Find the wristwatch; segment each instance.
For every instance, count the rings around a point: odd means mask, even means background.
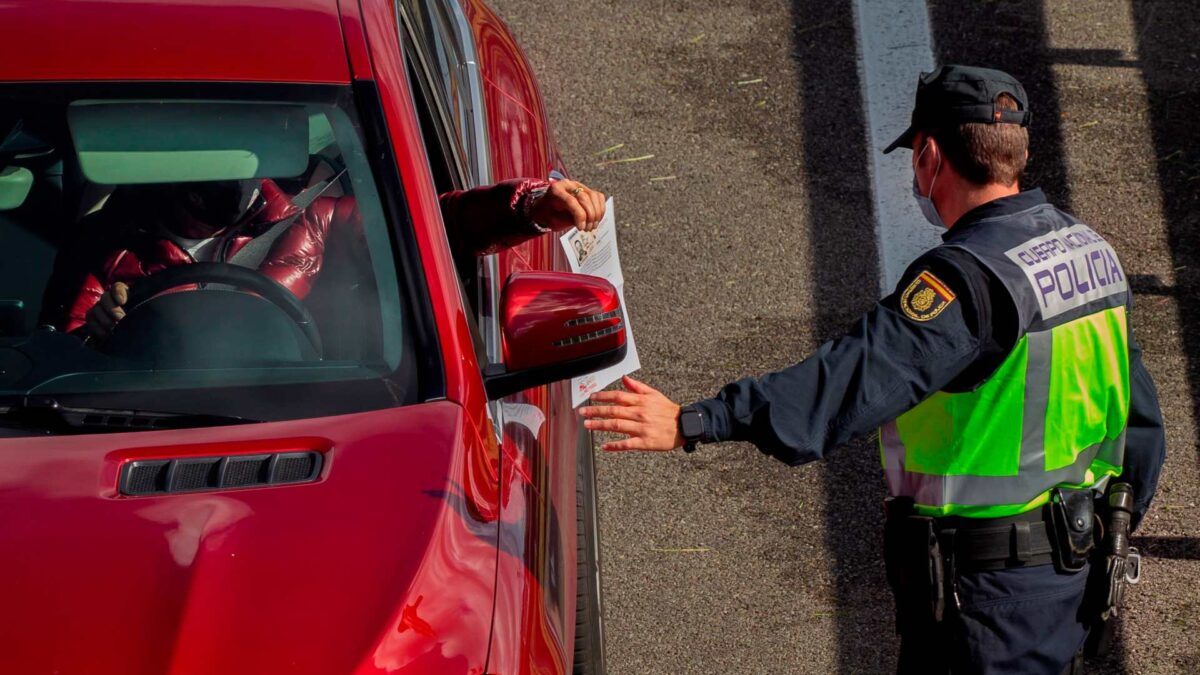
[[[679,428],[684,440],[683,450],[688,453],[695,452],[697,444],[704,438],[704,426],[701,411],[694,406],[689,405],[681,408],[679,418]]]

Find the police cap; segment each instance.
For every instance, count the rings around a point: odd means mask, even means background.
[[[882,152],[886,154],[899,147],[910,147],[915,136],[919,131],[947,127],[964,123],[1010,123],[1028,127],[1031,118],[1026,92],[1020,83],[1010,75],[998,70],[958,65],[946,65],[920,75],[917,88],[916,101],[910,126]],[[1017,102],[1018,110],[1005,110],[996,105],[996,98],[1003,93],[1010,95]]]

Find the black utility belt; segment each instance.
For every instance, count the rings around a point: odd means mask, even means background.
[[[960,573],[1004,569],[1014,567],[1029,567],[1053,564],[1055,548],[1051,525],[1047,525],[1048,505],[1018,516],[996,519],[982,519],[975,523],[935,523],[935,530],[943,555],[953,555],[956,570]]]
[[[1087,489],[1055,488],[1047,505],[1014,516],[986,519],[958,517],[928,518],[916,514],[911,501],[901,498],[889,500],[886,539],[889,547],[910,553],[900,557],[910,559],[915,548],[937,549],[937,554],[958,573],[1047,565],[1054,564],[1061,572],[1081,571],[1094,547],[1094,492]]]

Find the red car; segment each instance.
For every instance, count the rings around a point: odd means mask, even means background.
[[[568,380],[622,359],[626,340],[616,291],[606,281],[570,274],[556,237],[548,234],[480,259],[451,250],[438,194],[515,178],[563,175],[533,74],[504,24],[478,0],[7,0],[0,11],[0,580],[0,673],[598,673],[604,670],[591,442],[571,408]],[[299,287],[231,255],[177,267],[158,264],[170,199],[197,184],[251,186],[280,213],[236,245],[263,259],[251,241],[307,228],[280,263],[304,279]],[[78,288],[99,266],[137,266],[124,318],[100,341],[49,319],[64,289]],[[170,244],[195,255],[207,244],[183,238]]]

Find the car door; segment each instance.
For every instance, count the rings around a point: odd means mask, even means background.
[[[551,442],[554,414],[574,417],[570,407],[552,406],[551,387],[536,387],[492,403],[490,412],[502,439],[502,506],[497,585],[497,603],[490,668],[506,671],[496,663],[560,673],[569,661],[574,615],[574,441],[561,445]],[[448,165],[445,176],[455,188],[468,188],[513,178],[545,176],[548,172],[546,145],[525,143],[532,121],[481,76],[475,40],[479,27],[470,25],[463,10],[454,2],[402,0],[403,18],[413,42],[412,60],[435,109],[426,122],[436,128],[436,140]],[[464,274],[464,290],[476,308],[482,353],[490,364],[503,362],[498,310],[504,282],[512,273],[553,268],[555,239],[546,235],[459,268]]]

